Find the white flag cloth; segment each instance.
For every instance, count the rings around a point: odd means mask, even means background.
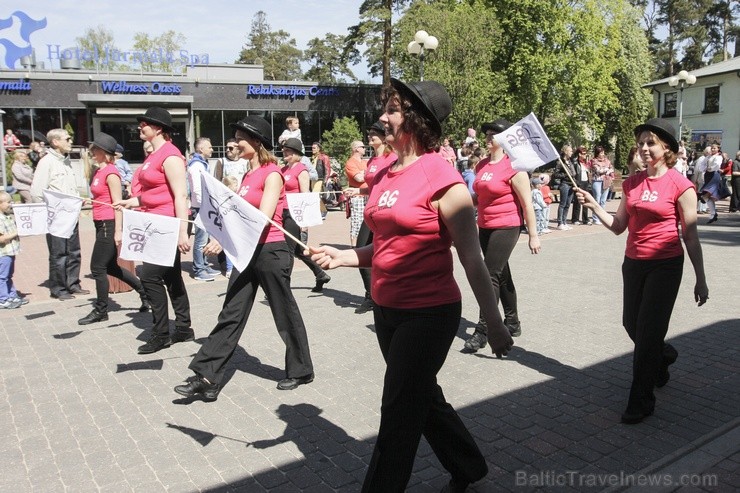
[[[286,195],[288,209],[292,217],[301,228],[314,226],[323,224],[319,202],[321,196],[317,193],[290,193]]]
[[[196,225],[206,230],[208,234],[220,243],[225,253],[237,270],[244,271],[251,260],[260,238],[268,221],[267,217],[263,213],[209,174],[201,173],[202,192],[201,205],[196,221]]]
[[[559,154],[550,141],[534,113],[530,114],[503,132],[493,136],[511,159],[512,169],[529,172],[547,163],[558,160]]]
[[[178,245],[180,222],[178,218],[123,209],[122,243],[120,257],[127,260],[138,261],[169,267],[173,266]]]
[[[47,230],[52,236],[63,238],[70,238],[73,234],[78,221],[83,202],[83,199],[79,197],[49,190],[43,190],[43,198],[47,208]]]
[[[25,204],[13,204],[13,208],[18,235],[21,236],[42,235],[47,233],[47,206],[43,203],[27,203]]]

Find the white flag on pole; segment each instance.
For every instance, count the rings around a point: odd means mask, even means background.
[[[43,198],[47,208],[47,229],[50,234],[56,237],[67,238],[71,237],[79,220],[79,217],[83,202],[83,198],[50,190],[43,190]]]
[[[260,238],[268,221],[267,217],[260,211],[216,179],[205,173],[201,173],[202,192],[201,205],[196,221],[196,225],[206,230],[210,236],[219,242],[236,269],[240,271],[245,270],[251,260]]]
[[[291,193],[286,195],[287,203],[291,216],[301,228],[314,226],[323,224],[319,202],[321,196],[317,193]]]
[[[503,132],[493,136],[511,159],[512,169],[529,172],[543,165],[558,159],[560,155],[550,141],[534,113],[530,114]]]
[[[123,209],[122,243],[120,257],[127,260],[138,261],[169,267],[173,266],[178,245],[180,222],[178,218]]]
[[[47,205],[44,203],[27,203],[25,204],[13,204],[13,208],[18,235],[21,236],[42,235],[47,233]]]

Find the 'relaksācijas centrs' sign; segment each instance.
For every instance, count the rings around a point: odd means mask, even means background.
[[[171,84],[159,82],[131,84],[125,81],[100,81],[101,90],[105,94],[146,94],[169,95],[177,95],[181,94],[182,89],[180,85],[176,84]]]
[[[318,97],[336,97],[340,95],[340,91],[337,87],[321,86],[304,87],[289,85],[258,84],[260,85],[247,85],[246,97],[251,98],[257,97],[276,98],[287,98],[293,101],[296,99],[303,99],[307,97],[313,98]]]

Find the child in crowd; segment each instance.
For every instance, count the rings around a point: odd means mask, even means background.
[[[541,191],[542,183],[540,176],[531,178],[532,198],[533,208],[534,208],[536,219],[537,234],[540,235],[546,234],[550,232],[547,228],[547,221],[545,217],[545,213],[546,205]]]
[[[6,192],[0,190],[0,309],[14,309],[28,303],[26,299],[19,296],[16,290],[12,279],[14,271],[15,257],[20,251],[20,243],[14,218],[11,214],[12,210],[12,200],[10,195]]]
[[[225,185],[231,190],[237,194],[240,183],[235,175],[223,176],[222,183]],[[225,263],[225,269],[226,267],[225,276],[229,280],[232,271],[233,265],[228,256],[226,256]]]
[[[542,182],[542,186],[540,190],[542,194],[546,207],[544,211],[545,225],[544,232],[549,233],[550,231],[549,226],[550,210],[550,206],[553,201],[553,195],[549,186],[550,179],[550,175],[544,173],[539,176]]]
[[[287,117],[285,121],[286,128],[278,138],[278,142],[281,146],[290,138],[295,138],[303,142],[300,128],[299,127],[300,123],[298,117]],[[306,151],[302,148],[302,152]]]

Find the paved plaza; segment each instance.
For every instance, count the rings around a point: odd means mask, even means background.
[[[306,323],[316,375],[315,381],[294,391],[277,391],[275,382],[284,376],[284,348],[261,293],[228,371],[227,382],[216,402],[189,401],[172,392],[191,373],[186,366],[214,325],[227,286],[224,278],[208,283],[186,279],[197,340],[145,356],[135,351],[146,337],[151,315],[137,313],[138,297],[132,292],[113,295],[109,322],[79,327],[76,321],[91,311],[91,295],[64,302],[50,299],[44,284],[49,272],[44,237],[23,237],[15,281],[32,302],[22,308],[0,311],[0,492],[27,492],[358,492],[370,459],[378,427],[384,364],[375,338],[372,314],[354,314],[364,292],[357,270],[335,270],[322,295],[310,292],[314,279],[306,267],[297,261],[293,277],[294,292]],[[489,475],[469,490],[475,492],[522,491],[739,491],[740,482],[740,300],[736,286],[740,276],[740,214],[727,214],[727,201],[719,205],[720,221],[706,227],[707,215],[698,219],[710,293],[708,304],[698,308],[693,301],[694,276],[688,258],[668,337],[680,353],[667,386],[657,391],[656,414],[635,427],[618,423],[626,404],[631,372],[631,343],[621,325],[621,265],[626,235],[615,237],[601,226],[579,226],[542,237],[542,254],[530,256],[523,235],[510,262],[519,297],[522,332],[509,356],[499,361],[487,349],[473,355],[459,352],[477,319],[478,308],[458,263],[455,273],[463,293],[463,320],[438,381],[488,458]],[[437,492],[449,479],[425,441],[421,443],[408,492]],[[324,225],[312,229],[310,243],[349,244],[349,224],[343,212],[332,211]],[[87,211],[81,220],[84,288],[94,290],[88,267],[94,237],[92,222]]]

